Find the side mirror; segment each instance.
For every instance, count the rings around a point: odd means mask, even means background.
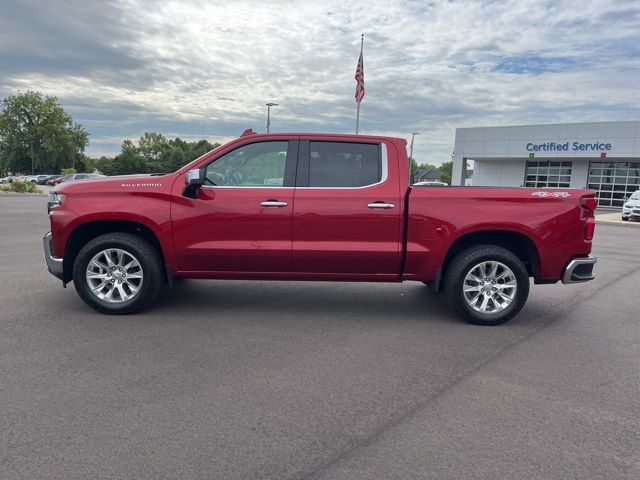
[[[198,191],[200,187],[204,184],[204,177],[205,169],[192,169],[194,170],[189,170],[185,176],[185,183],[186,185],[182,194],[186,197],[192,198],[194,199],[198,197]]]
[[[185,182],[188,186],[194,186],[198,187],[204,184],[204,169],[194,169],[188,171],[186,175]]]

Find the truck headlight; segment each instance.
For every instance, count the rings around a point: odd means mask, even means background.
[[[48,210],[49,212],[54,208],[58,207],[64,204],[64,203],[66,199],[66,194],[62,193],[49,192]]]

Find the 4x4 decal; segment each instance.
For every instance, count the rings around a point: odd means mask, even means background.
[[[571,196],[572,195],[568,192],[562,191],[555,192],[543,191],[532,192],[532,196],[536,196],[544,198],[548,197],[561,198],[566,198]]]

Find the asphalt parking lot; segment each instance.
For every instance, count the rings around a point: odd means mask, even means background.
[[[539,479],[640,478],[640,229],[599,224],[596,231],[597,279],[587,284],[535,286],[521,315],[501,327],[479,327],[464,323],[449,310],[444,300],[416,282],[392,285],[264,282],[188,281],[168,293],[154,310],[134,316],[110,317],[97,314],[84,305],[71,285],[66,289],[44,269],[40,237],[47,232],[46,197],[1,197],[0,202],[0,479],[152,478],[157,479],[387,479],[534,478]]]

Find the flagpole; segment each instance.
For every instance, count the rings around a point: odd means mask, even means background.
[[[356,122],[356,126],[355,133],[356,135],[359,134],[359,126],[360,106],[361,100],[357,102]],[[361,34],[361,50],[360,55],[362,58],[363,52],[364,34]]]

